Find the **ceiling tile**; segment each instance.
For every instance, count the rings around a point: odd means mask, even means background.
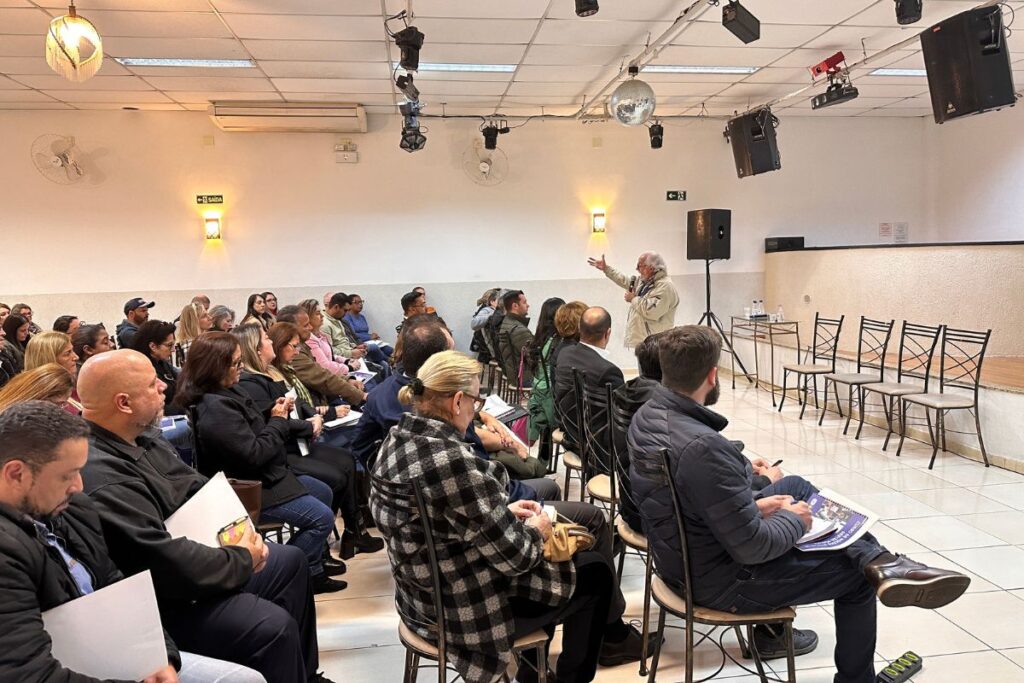
[[[37,102],[5,102],[0,98],[0,110],[72,110],[71,106],[67,104],[53,101]]]
[[[147,11],[208,12],[210,8],[209,0],[175,0],[171,3],[166,0],[86,0],[84,6],[79,4],[79,11],[86,11],[86,18],[90,18],[93,11],[98,10],[128,10]],[[35,0],[40,6],[57,10],[66,10],[69,4],[68,0]]]
[[[277,89],[283,92],[313,92],[368,93],[392,93],[393,85],[389,79],[334,79],[294,78],[276,78],[272,80]]]
[[[32,4],[27,0],[0,0],[0,8],[19,8],[32,7]]]
[[[447,95],[463,95],[496,96],[503,94],[509,86],[507,82],[438,81],[420,84],[421,97],[435,100],[439,97]]]
[[[744,82],[755,83],[777,83],[800,84],[808,84],[812,81],[811,76],[808,70],[804,68],[796,68],[790,67],[786,68],[770,67],[766,67],[746,77]]]
[[[683,5],[677,0],[631,0],[627,2],[616,2],[612,0],[601,3],[598,13],[590,17],[580,18],[575,15],[574,3],[560,0],[553,3],[549,14],[550,18],[564,19],[582,22],[592,22],[602,20],[663,21],[673,21],[680,13]]]
[[[585,83],[550,83],[531,82],[527,83],[512,83],[507,94],[518,96],[546,96],[550,95],[555,96],[578,97],[586,92],[589,84]]]
[[[818,0],[787,0],[783,2],[776,0],[743,0],[743,5],[763,23],[771,24],[818,25],[832,25],[837,24],[875,4],[876,0],[829,0],[825,2]],[[717,12],[713,9],[701,16],[700,21],[721,22],[721,9]],[[887,0],[881,0],[879,4],[887,3],[892,11],[892,4]],[[894,12],[891,23],[895,23]]]
[[[651,87],[655,90],[656,97],[664,96],[668,97],[679,96],[712,96],[730,87],[728,84],[720,83],[660,83]]]
[[[243,59],[249,56],[237,40],[231,39],[175,37],[152,38],[111,37],[104,39],[104,49],[106,53],[120,57],[202,59]]]
[[[886,64],[886,68],[915,69],[925,69],[925,64],[922,51],[917,51],[917,52],[893,62]]]
[[[530,47],[523,61],[525,64],[548,65],[564,65],[597,66],[617,64],[623,61],[628,61],[644,49],[642,44],[617,46],[542,45],[536,44]]]
[[[221,15],[238,37],[244,39],[253,38],[289,40],[331,40],[358,41],[383,39],[385,35],[382,18],[378,17],[318,16],[307,16],[260,14],[225,14]]]
[[[422,61],[433,61],[429,51],[430,40],[445,43],[526,44],[531,40],[537,28],[537,19],[433,19],[425,18],[417,20],[416,24],[426,37],[421,56]]]
[[[424,46],[421,56],[421,61],[436,63],[512,64],[516,64],[521,60],[526,48],[526,44],[502,44],[498,43],[488,44],[483,43],[475,44],[440,43],[431,42]],[[392,48],[392,59],[397,60],[400,54],[397,49]]]
[[[373,104],[394,106],[395,99],[393,95],[385,94],[361,93],[348,96],[340,93],[287,93],[282,93],[282,97],[288,101],[295,102],[323,102],[346,103]]]
[[[44,44],[45,26],[43,33],[36,35],[0,35],[0,56],[38,56],[44,51]]]
[[[42,90],[67,90],[74,91],[97,90],[119,91],[142,90],[152,90],[153,88],[141,79],[134,76],[111,76],[97,75],[85,83],[81,84],[69,81],[54,73],[39,75],[23,75],[13,77],[18,81],[30,87]]]
[[[769,65],[776,67],[800,67],[807,68],[822,61],[831,54],[828,50],[814,49],[795,49]],[[913,51],[896,51],[882,57],[874,58],[870,64],[871,68],[878,68],[911,55]],[[860,59],[859,50],[856,57],[850,55],[850,61],[854,62]]]
[[[463,94],[452,94],[434,100],[428,103],[427,113],[438,115],[442,114],[441,107],[442,104],[471,104],[478,103],[482,105],[493,109],[497,104],[500,98],[496,96],[487,96]]]
[[[433,17],[456,18],[474,17],[491,19],[506,18],[521,18],[536,19],[542,16],[549,5],[549,0],[517,0],[509,2],[481,2],[481,0],[431,0],[427,2],[419,2],[412,5],[415,19],[411,22],[421,28],[420,19]],[[393,15],[407,8],[407,0],[387,0],[386,4],[388,15]],[[376,12],[380,13],[379,1]],[[634,4],[640,0],[633,0]]]
[[[252,67],[240,68],[213,68],[191,67],[168,67],[151,66],[147,67],[130,67],[131,73],[147,78],[167,76],[188,77],[198,77],[211,76],[220,77],[253,78],[263,77],[263,73],[257,68]]]
[[[585,80],[590,81],[603,77],[610,77],[608,67],[553,66],[522,65],[517,70],[515,76],[516,82],[541,81],[553,81],[560,82]]]
[[[49,24],[52,19],[45,11],[35,8],[0,8],[0,31],[6,34],[17,34],[38,36],[38,49],[42,50],[43,43]]]
[[[806,110],[793,108],[784,110],[787,116],[810,117],[853,117],[868,111],[868,109],[862,108],[842,106],[836,106],[815,110]]]
[[[269,77],[310,78],[346,78],[353,79],[376,78],[390,78],[392,70],[386,62],[346,62],[324,61],[261,61],[260,65]],[[420,80],[417,74],[416,81]]]
[[[228,38],[231,34],[214,12],[170,12],[114,11],[104,10],[102,11],[90,11],[83,15],[93,23],[104,41],[109,37],[162,37],[170,35],[192,38]]]
[[[280,0],[210,0],[211,4],[219,11],[223,13],[286,14],[309,15],[347,15],[351,16],[366,15],[379,17],[381,13],[380,0],[305,0],[288,0],[284,3]]]
[[[62,101],[71,103],[82,102],[104,102],[132,104],[151,102],[169,102],[172,101],[162,93],[154,91],[141,91],[137,92],[127,91],[103,91],[99,90],[83,91],[49,90],[44,92]]]
[[[658,83],[709,83],[728,84],[743,81],[747,78],[749,74],[705,73],[649,73],[641,70],[641,78],[653,86]]]
[[[274,89],[268,78],[247,78],[207,76],[190,77],[162,76],[160,77],[148,77],[147,81],[159,90],[170,91],[250,91],[254,92],[269,91]]]
[[[759,100],[768,100],[788,94],[801,86],[786,84],[748,83],[738,83],[728,87],[720,92],[721,95],[727,97],[745,97],[753,99],[755,102]]]
[[[889,108],[926,108],[930,109],[932,106],[930,96],[918,96],[895,101],[887,105]]]
[[[930,108],[926,109],[922,108],[916,109],[906,108],[902,109],[882,108],[869,110],[857,116],[860,117],[909,117],[920,118],[927,117],[931,118],[934,114]]]
[[[327,61],[386,61],[387,57],[383,33],[378,39],[370,41],[314,41],[292,40],[243,40],[244,47],[258,60],[271,60],[294,61],[306,60]],[[394,58],[399,58],[396,50]]]
[[[808,42],[801,47],[822,51],[822,59],[839,50],[843,51],[847,61],[851,63],[863,58],[865,48],[869,55],[880,51],[902,41],[911,39],[915,41],[907,47],[912,50],[918,46],[916,39],[920,30],[896,26],[884,27],[837,26],[830,29],[817,38]]]
[[[767,24],[761,23],[761,37],[749,47],[766,48],[790,48],[799,46],[821,34],[827,28],[819,25],[801,25]],[[739,39],[719,23],[703,22],[694,22],[672,41],[672,45],[697,46],[720,46],[731,47],[744,45]]]
[[[0,76],[0,90],[18,90],[27,89],[28,86],[1,75]]]
[[[435,81],[460,80],[465,81],[495,81],[508,82],[513,75],[511,72],[465,72],[443,71],[424,71],[414,74],[416,83]]]
[[[47,63],[44,56],[42,54],[34,57],[0,57],[0,74],[50,74],[54,73]],[[130,75],[126,69],[112,59],[104,59],[99,73],[104,76],[117,75]]]
[[[42,93],[32,90],[25,89],[23,90],[6,90],[0,90],[0,102],[52,102],[54,99]]]
[[[167,96],[177,102],[186,104],[197,103],[208,103],[214,101],[281,101],[281,96],[274,91],[164,91]]]
[[[582,101],[580,97],[555,96],[507,96],[503,99],[503,103],[516,104],[528,104],[545,105],[550,104],[554,106],[559,105],[570,105],[575,104],[578,106]]]
[[[139,102],[127,105],[122,103],[98,102],[78,102],[75,107],[85,110],[121,110],[126,106],[131,106],[135,107],[141,111],[184,111],[184,107],[179,104],[172,102]]]
[[[692,47],[668,46],[660,51],[657,59],[651,63],[658,64],[686,65],[729,66],[746,66],[759,67],[766,66],[790,52],[786,49],[747,47]]]
[[[626,45],[647,44],[648,34],[653,38],[662,34],[671,24],[666,22],[641,22],[600,20],[594,21],[564,20],[550,19],[544,21],[534,42],[538,44],[616,46]]]

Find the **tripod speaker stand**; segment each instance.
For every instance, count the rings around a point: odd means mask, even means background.
[[[710,265],[713,260],[726,260],[730,258],[731,211],[723,209],[703,209],[687,212],[687,260],[701,260],[705,261],[706,287],[705,292],[706,306],[698,324],[716,328],[720,332],[724,347],[734,358],[746,377],[751,382],[750,376],[733,347],[720,320],[711,307],[711,282]]]

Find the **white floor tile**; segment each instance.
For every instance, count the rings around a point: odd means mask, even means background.
[[[920,553],[929,552],[926,548],[916,541],[909,538],[898,532],[894,529],[886,522],[880,522],[871,528],[871,532],[878,540],[881,544],[894,553],[909,555],[914,555]]]
[[[1005,542],[951,516],[889,520],[888,525],[897,531],[930,549],[936,551],[1004,545]]]
[[[913,498],[908,494],[897,492],[857,495],[848,496],[855,501],[863,505],[880,516],[882,520],[916,517],[938,516],[939,511]]]
[[[1017,649],[1001,650],[1000,653],[1005,657],[1014,662],[1024,670],[1024,648],[1015,648]]]
[[[1003,592],[991,592],[965,595],[945,607],[938,609],[939,613],[954,623],[968,631],[992,648],[1001,649],[1024,647],[1024,631],[1019,627],[1024,620],[1024,601]]]
[[[1005,511],[1011,509],[1001,503],[966,489],[933,489],[935,490],[915,491],[909,492],[907,495],[945,514],[957,515]]]
[[[1019,545],[1024,544],[1024,512],[1018,511],[987,513],[960,516],[958,519],[1001,539],[1011,544]]]
[[[1008,484],[984,485],[980,487],[971,487],[970,490],[988,498],[997,501],[1017,510],[1024,510],[1024,480],[1019,483]]]
[[[879,482],[892,489],[900,492],[957,487],[957,485],[942,479],[934,475],[912,468],[902,468],[882,471],[864,471],[864,476]]]
[[[1024,475],[994,467],[985,468],[982,463],[964,463],[952,461],[945,465],[937,464],[932,473],[936,476],[961,486],[977,486],[1007,483],[1018,483],[1024,480]]]
[[[942,555],[970,570],[1003,589],[1013,589],[1024,588],[1024,550],[1016,546],[1002,546],[997,547],[962,550],[944,551]]]
[[[891,609],[879,605],[878,614],[878,632],[876,649],[883,658],[891,660],[910,650],[924,657],[934,655],[985,650],[989,649],[986,644],[933,610],[924,610],[911,607]]]
[[[1024,682],[1024,670],[996,652],[988,651],[929,657],[925,659],[923,670],[913,677],[914,683],[959,683],[976,682],[1020,683]]]

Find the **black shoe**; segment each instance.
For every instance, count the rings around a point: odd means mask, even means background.
[[[343,574],[347,571],[347,567],[344,561],[328,554],[324,556],[322,561],[325,568],[337,568],[341,570],[330,575],[339,575]]]
[[[310,683],[333,683],[335,682],[328,678],[321,672],[317,672],[314,676],[310,681]]]
[[[346,581],[329,578],[328,573],[324,572],[312,578],[313,593],[316,595],[337,592],[345,589],[348,585]]]
[[[630,625],[627,637],[618,642],[605,641],[601,648],[598,662],[601,667],[611,667],[641,660],[642,636],[636,627]],[[657,634],[651,633],[648,638],[646,657],[652,656],[655,648]]]
[[[329,564],[323,561],[323,570],[325,575],[330,576],[339,576],[345,574],[348,568],[343,564],[339,565],[335,564]]]
[[[754,629],[754,643],[762,660],[768,660],[782,658],[787,656],[787,649],[784,629],[777,625],[756,625]],[[806,654],[816,649],[818,642],[818,635],[812,630],[802,630],[793,628],[794,652],[796,656]],[[749,651],[743,654],[744,658],[751,659]]]
[[[359,536],[345,531],[341,540],[339,553],[342,559],[346,560],[353,557],[358,553],[372,553],[377,552],[384,548],[384,540],[374,537],[364,532]]]

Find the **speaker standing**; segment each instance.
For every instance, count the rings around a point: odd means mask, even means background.
[[[645,252],[638,257],[636,268],[640,276],[628,276],[607,265],[603,254],[600,259],[588,258],[588,264],[602,271],[607,277],[626,291],[624,298],[629,305],[625,335],[625,347],[630,348],[637,346],[649,335],[672,328],[679,301],[679,296],[667,273],[667,268],[663,258],[655,252]]]

